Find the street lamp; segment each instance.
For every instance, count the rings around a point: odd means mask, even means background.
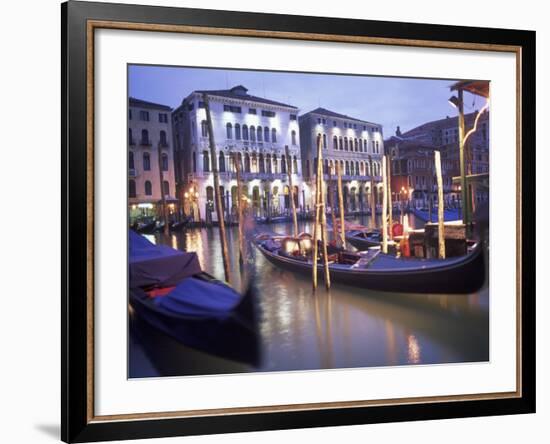
[[[454,107],[458,109],[459,108],[461,104],[461,100],[457,97],[453,95],[448,100],[450,104]]]

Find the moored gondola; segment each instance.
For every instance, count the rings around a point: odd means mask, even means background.
[[[328,255],[331,280],[337,282],[365,289],[393,292],[426,293],[470,293],[479,289],[485,283],[485,270],[482,243],[476,243],[468,249],[467,255],[445,259],[401,258],[394,255],[381,253],[380,249],[371,249],[366,252],[332,251]],[[313,263],[307,253],[312,250],[306,245],[301,246],[301,239],[293,240],[297,247],[283,237],[263,236],[259,235],[255,244],[264,257],[273,264],[284,269],[305,274],[311,274]],[[322,259],[317,265],[322,276]]]
[[[170,231],[176,232],[182,230],[188,226],[191,219],[190,217],[185,217],[183,220],[179,221],[175,221],[171,223],[170,224]]]
[[[256,317],[252,294],[250,290],[241,295],[229,286],[202,271],[195,253],[184,252],[165,246],[154,245],[142,236],[130,231],[129,238],[129,302],[134,312],[151,325],[186,345],[216,356],[257,366],[259,359],[259,343]]]

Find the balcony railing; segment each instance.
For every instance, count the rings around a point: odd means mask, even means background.
[[[134,178],[138,176],[138,171],[134,168],[130,168],[129,171],[129,177],[130,177]]]
[[[140,141],[140,145],[143,146],[151,146],[151,141],[147,139],[141,139]]]
[[[242,180],[247,181],[256,179],[265,180],[286,180],[288,174],[284,173],[264,173],[246,172],[242,172],[241,175]],[[208,179],[213,172],[196,172],[194,173],[188,173],[187,177],[189,181],[201,179]],[[219,178],[225,180],[236,179],[236,172],[219,172]]]
[[[133,146],[134,144],[135,146],[135,141],[132,137],[130,140],[129,138],[129,145]]]
[[[168,148],[169,146],[168,142],[164,141],[160,141],[162,142],[159,142],[159,146],[162,148]]]

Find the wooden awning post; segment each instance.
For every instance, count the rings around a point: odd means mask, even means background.
[[[439,255],[439,259],[445,259],[446,255],[445,246],[444,219],[444,210],[443,187],[442,177],[441,158],[440,151],[434,151],[435,159],[435,166],[438,190],[438,233]]]
[[[386,157],[385,154],[382,158],[382,180],[383,192],[382,215],[382,234],[383,234],[382,250],[383,254],[388,252],[388,244],[387,209],[388,203],[387,174]]]
[[[220,192],[218,167],[217,166],[217,158],[215,148],[215,144],[214,135],[208,97],[207,93],[203,93],[203,100],[205,109],[207,124],[212,170],[214,182],[214,190],[220,237],[222,248],[222,254],[224,267],[225,279],[227,283],[231,283],[230,274],[230,266],[228,248],[225,227],[223,208]]]
[[[292,179],[292,166],[291,168],[292,163],[290,159],[290,154],[289,149],[287,144],[285,147],[287,170],[289,185],[289,191],[291,203],[291,206],[293,218],[294,236],[298,238],[298,228],[296,208],[295,201],[293,184]]]

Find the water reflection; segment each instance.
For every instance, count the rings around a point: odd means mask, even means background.
[[[254,268],[260,314],[260,330],[263,358],[259,367],[253,368],[206,355],[184,347],[134,318],[130,318],[130,376],[180,375],[230,373],[248,371],[277,371],[398,365],[487,361],[489,357],[489,294],[487,286],[475,294],[463,295],[396,294],[364,290],[343,285],[334,285],[329,292],[322,289],[313,294],[310,280],[306,277],[281,270],[270,264],[261,254],[249,249]],[[187,231],[166,237],[160,233],[153,236],[154,240],[182,250],[196,251],[203,269],[219,278],[224,276],[217,227]],[[231,269],[234,288],[241,288],[238,262],[238,228],[228,228],[228,242],[232,258]],[[292,224],[277,224],[266,228],[280,232],[291,232]],[[308,231],[312,226],[301,221],[300,231]],[[414,228],[417,224],[412,216],[408,223]],[[356,221],[368,225],[368,219]]]

